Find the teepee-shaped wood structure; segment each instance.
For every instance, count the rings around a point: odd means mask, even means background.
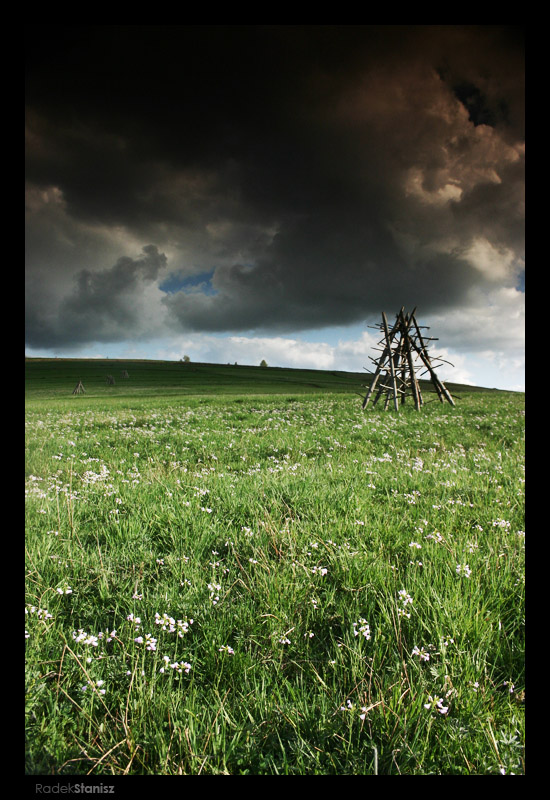
[[[81,380],[79,380],[74,389],[72,393],[73,395],[78,394],[85,393],[85,390]]]
[[[377,367],[363,404],[364,409],[377,389],[373,402],[373,406],[384,394],[387,409],[392,398],[396,412],[401,404],[405,403],[406,398],[410,393],[414,400],[415,408],[419,411],[424,402],[416,371],[423,369],[422,375],[428,373],[441,402],[448,401],[451,405],[455,405],[453,398],[435,372],[434,363],[428,353],[426,341],[436,340],[432,337],[423,337],[415,317],[416,306],[411,314],[406,314],[403,306],[396,318],[396,322],[390,330],[385,313],[382,313],[382,323],[376,327],[385,334],[379,343],[383,354],[377,359],[370,358]],[[435,361],[444,361],[436,356]]]

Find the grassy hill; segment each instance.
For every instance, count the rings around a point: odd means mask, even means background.
[[[364,395],[370,380],[369,373],[239,365],[147,360],[105,359],[25,358],[26,398],[69,397],[78,382],[82,381],[87,397],[131,397],[157,394],[170,395],[205,395],[228,394],[234,395],[273,394],[352,393]],[[460,398],[463,394],[481,391],[478,387],[447,383],[450,392]],[[421,381],[421,386],[427,394],[432,387],[429,382]],[[107,375],[114,378],[114,385],[107,384]],[[128,372],[129,378],[121,377],[124,370]],[[425,399],[435,398],[435,394]]]

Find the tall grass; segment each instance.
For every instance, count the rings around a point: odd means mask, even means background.
[[[524,768],[524,395],[509,393],[465,395],[456,408],[430,403],[419,413],[406,406],[398,415],[375,408],[362,413],[359,398],[341,395],[204,398],[147,397],[98,406],[84,397],[27,404],[26,549],[26,770],[28,774],[229,774],[233,775],[520,774]]]

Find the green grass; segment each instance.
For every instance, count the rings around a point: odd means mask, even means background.
[[[26,460],[26,772],[33,775],[214,774],[245,775],[522,774],[524,770],[524,394],[457,388],[457,407],[430,402],[418,414],[410,404],[397,413],[361,406],[361,376],[305,371],[128,361],[115,373],[114,362],[27,361]],[[80,377],[87,394],[70,395]],[[105,384],[106,364],[117,385]],[[123,367],[131,373],[128,380],[117,379]]]
[[[25,362],[26,388],[27,397],[36,400],[69,397],[80,379],[85,389],[85,396],[96,401],[153,397],[188,396],[280,394],[358,393],[364,395],[363,385],[368,381],[367,372],[359,373],[237,365],[223,365],[166,361],[27,358]],[[449,390],[460,395],[465,388],[470,394],[480,389],[448,383]],[[114,378],[114,385],[107,385],[107,375]],[[420,381],[422,388],[429,389],[429,382]],[[129,379],[121,377],[124,370],[128,371]]]

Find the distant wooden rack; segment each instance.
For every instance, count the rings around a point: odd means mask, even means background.
[[[400,404],[405,404],[407,396],[412,396],[416,410],[420,410],[424,402],[417,374],[420,370],[424,374],[428,373],[440,401],[455,405],[453,398],[435,372],[435,368],[445,361],[439,357],[430,357],[426,342],[437,340],[433,337],[423,336],[415,317],[416,307],[409,315],[402,307],[396,317],[396,322],[390,330],[385,313],[382,311],[382,322],[375,327],[383,333],[383,337],[379,342],[381,353],[378,359],[370,358],[376,366],[370,386],[363,402],[363,410],[371,400],[374,407],[380,398],[384,396],[384,409],[388,408],[393,399],[393,406],[397,412]]]

